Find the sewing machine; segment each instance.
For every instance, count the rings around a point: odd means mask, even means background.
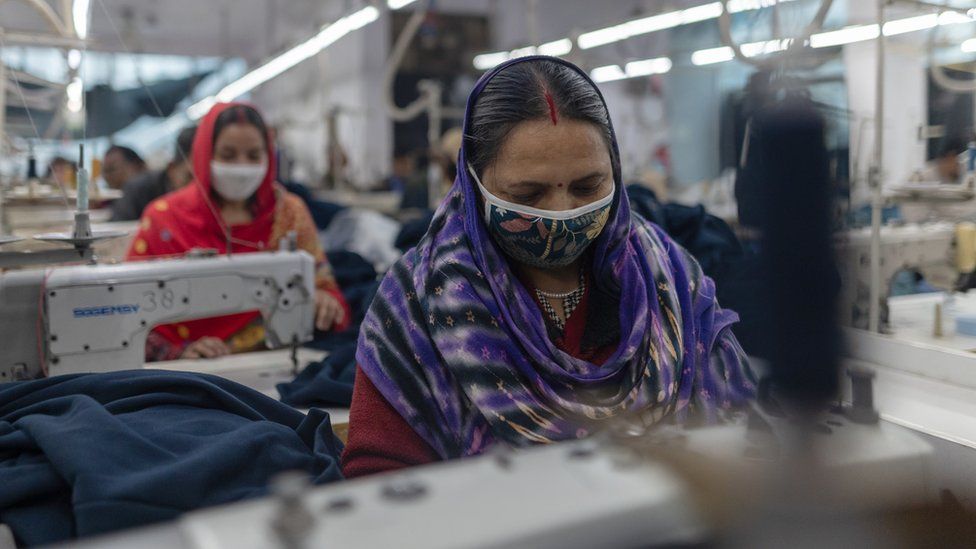
[[[297,250],[218,257],[206,257],[126,263],[114,265],[83,265],[41,270],[10,271],[0,276],[0,332],[7,343],[0,359],[0,381],[82,372],[101,372],[143,366],[146,336],[154,326],[194,319],[258,310],[264,318],[267,346],[277,348],[309,341],[313,336],[314,294],[314,260],[306,253]]]
[[[890,282],[898,272],[910,268],[919,269],[933,285],[951,289],[958,275],[954,263],[954,248],[955,226],[951,223],[940,222],[924,224],[899,226],[885,226],[881,228],[881,263],[882,299],[886,299],[890,292]],[[857,327],[866,326],[869,306],[870,270],[870,228],[850,230],[838,236],[835,241],[841,280],[841,295],[839,301],[842,324]]]
[[[69,545],[76,548],[101,547],[185,548],[189,549],[337,547],[378,548],[547,548],[695,546],[728,534],[721,522],[745,523],[753,519],[777,480],[770,472],[789,461],[789,422],[766,418],[692,430],[624,428],[589,439],[514,451],[500,447],[485,455],[315,488],[308,487],[301,477],[287,476],[272,483],[272,497],[190,513],[171,523]],[[837,509],[871,511],[915,503],[934,495],[927,483],[930,448],[915,436],[890,424],[853,421],[855,416],[827,414],[822,432],[814,435],[812,453],[824,469],[806,468],[803,475],[820,476],[819,494],[832,493]]]

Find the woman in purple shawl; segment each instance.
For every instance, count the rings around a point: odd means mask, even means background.
[[[429,461],[477,455],[496,443],[518,446],[586,437],[621,417],[648,425],[659,422],[718,421],[723,412],[745,404],[754,394],[754,378],[730,329],[738,316],[718,306],[713,282],[704,275],[694,259],[656,226],[631,213],[622,181],[618,150],[607,107],[596,85],[578,67],[557,58],[527,57],[505,63],[483,76],[469,97],[456,182],[437,211],[426,236],[387,274],[362,326],[357,356],[359,364],[343,471],[350,477]]]

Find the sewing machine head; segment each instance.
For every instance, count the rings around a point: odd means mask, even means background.
[[[106,265],[85,265],[42,270],[18,271],[0,274],[0,332],[7,343],[0,367],[0,382],[41,376],[138,368],[143,365],[147,333],[157,325],[250,311],[262,313],[268,347],[273,348],[305,342],[313,338],[314,298],[314,260],[306,252],[281,251],[209,258],[166,260]]]
[[[955,257],[955,224],[941,222],[900,226],[883,226],[881,232],[881,269],[882,299],[886,300],[899,273],[909,269],[923,273],[929,282],[938,287],[952,288],[958,275],[957,261]],[[850,230],[836,243],[841,279],[841,323],[852,327],[866,327],[870,282],[870,228]]]

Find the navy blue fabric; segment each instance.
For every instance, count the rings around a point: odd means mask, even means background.
[[[355,351],[361,325],[379,285],[374,267],[362,257],[352,251],[335,251],[328,254],[336,278],[350,307],[353,318],[349,328],[345,332],[337,333],[317,331],[314,340],[305,346],[331,352],[324,361],[310,364],[292,382],[276,385],[282,401],[296,407],[308,408],[315,407],[350,406],[356,366]]]
[[[729,262],[735,260],[742,252],[742,248],[735,234],[723,220],[707,213],[702,205],[688,206],[673,203],[661,204],[653,191],[641,185],[631,185],[626,188],[632,209],[646,219],[661,227],[676,241],[696,258],[705,273],[712,278],[721,277]]]
[[[300,183],[284,181],[282,184],[288,191],[300,197],[306,204],[318,229],[321,231],[327,228],[338,213],[346,209],[344,206],[315,198],[309,189]]]
[[[359,328],[371,303],[379,284],[376,271],[372,264],[354,252],[341,250],[329,252],[328,256],[335,277],[351,310],[352,320],[349,328],[342,333],[316,331],[313,341],[305,346],[330,352],[358,340]]]
[[[404,253],[417,245],[426,233],[433,218],[433,212],[427,212],[422,218],[407,222],[402,225],[401,230],[395,242],[395,247]]]
[[[276,385],[282,402],[299,408],[326,407],[349,407],[351,404],[356,363],[355,353],[357,347],[356,342],[349,342],[333,350],[327,358],[322,361],[310,364],[291,382]]]
[[[0,385],[0,522],[10,525],[19,544],[38,545],[172,519],[186,511],[263,495],[270,477],[285,470],[306,470],[317,484],[341,479],[338,457],[343,446],[333,433],[328,414],[315,409],[307,415],[239,384],[213,376],[183,372],[141,370],[64,376]]]

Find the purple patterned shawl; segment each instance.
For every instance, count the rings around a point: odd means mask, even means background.
[[[455,184],[439,207],[424,239],[398,262],[386,276],[362,326],[357,357],[361,369],[393,407],[444,458],[474,455],[498,441],[518,446],[584,437],[619,415],[636,416],[647,425],[667,417],[680,422],[693,410],[713,422],[722,410],[746,403],[754,393],[754,378],[729,327],[738,319],[734,312],[722,310],[716,302],[713,282],[703,275],[695,260],[656,226],[631,213],[618,166],[614,166],[616,196],[609,222],[591,249],[593,282],[620,298],[620,341],[616,350],[602,367],[577,359],[558,349],[550,339],[542,313],[489,235],[480,212],[476,187],[466,171],[466,146],[461,149]],[[472,107],[487,81],[510,65],[538,58],[530,57],[506,62],[483,76],[469,97],[465,125],[469,124]],[[546,58],[580,70],[559,59]]]

